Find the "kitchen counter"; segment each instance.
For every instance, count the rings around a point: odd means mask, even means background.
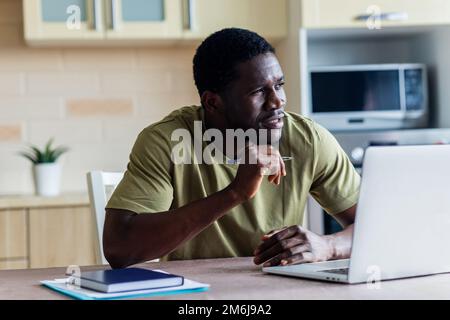
[[[58,196],[52,197],[45,197],[33,195],[22,195],[0,196],[0,210],[10,209],[31,208],[53,207],[82,206],[89,206],[89,199],[88,194],[74,193],[72,194],[63,194]]]

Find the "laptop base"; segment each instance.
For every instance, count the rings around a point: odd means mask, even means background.
[[[344,269],[348,270],[349,264],[349,259],[343,259],[341,260],[327,261],[323,262],[313,263],[309,263],[294,265],[286,266],[266,267],[261,270],[267,273],[295,277],[319,280],[334,282],[344,283],[348,283],[348,273],[336,272],[336,270],[340,270]]]

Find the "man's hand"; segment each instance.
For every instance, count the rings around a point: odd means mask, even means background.
[[[262,237],[263,242],[256,248],[255,253],[254,263],[258,265],[264,263],[264,267],[312,262],[317,262],[329,260],[335,258],[334,247],[332,241],[332,237],[318,235],[302,227],[296,225],[272,231]]]
[[[243,150],[242,164],[240,164],[234,181],[230,184],[230,188],[234,190],[237,194],[245,200],[253,198],[257,192],[265,175],[268,175],[268,181],[276,185],[280,185],[281,177],[286,175],[285,165],[278,151],[270,145],[265,145],[259,146],[251,144]]]

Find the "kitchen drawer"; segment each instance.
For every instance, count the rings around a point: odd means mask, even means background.
[[[417,26],[443,24],[450,24],[450,1],[446,0],[379,0],[375,2],[371,0],[303,0],[302,7],[302,26],[306,28],[367,28],[369,24],[373,29],[378,23],[381,27],[398,26]]]

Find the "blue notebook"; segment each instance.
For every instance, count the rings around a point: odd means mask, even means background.
[[[101,270],[82,272],[80,276],[80,284],[82,288],[108,293],[143,290],[179,286],[183,285],[184,279],[182,276],[146,269],[138,268],[127,268],[123,269]]]

